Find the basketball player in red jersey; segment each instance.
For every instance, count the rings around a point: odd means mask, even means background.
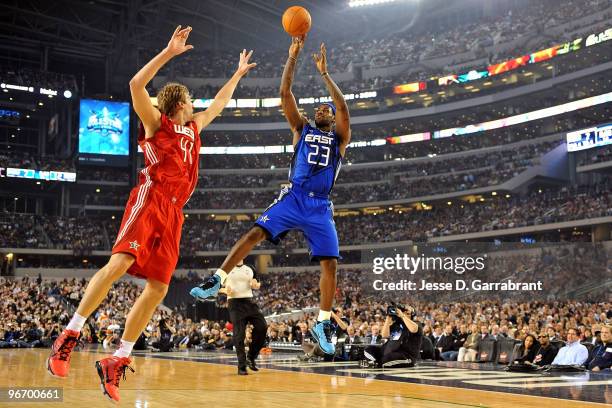
[[[253,52],[242,51],[236,73],[220,90],[208,110],[194,114],[188,88],[172,82],[166,85],[158,92],[158,108],[154,107],[145,88],[161,67],[171,59],[193,48],[186,44],[191,28],[178,26],[166,47],[137,73],[130,82],[133,107],[142,123],[137,140],[145,155],[145,168],[139,173],[139,184],[131,192],[117,238],[109,262],[91,278],[79,306],[70,323],[54,343],[47,364],[48,372],[61,378],[68,375],[71,352],[79,340],[81,327],[106,296],[113,283],[126,273],[147,279],[145,287],[127,316],[120,346],[114,355],[95,362],[104,394],[113,400],[119,401],[118,387],[121,376],[125,377],[125,371],[131,362],[129,356],[133,346],[167,292],[169,282],[178,260],[179,244],[183,219],[182,209],[197,185],[200,143],[199,132],[219,114],[229,101],[239,81],[256,64],[248,62]]]

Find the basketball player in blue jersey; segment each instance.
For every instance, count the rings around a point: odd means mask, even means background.
[[[230,271],[260,242],[266,239],[276,244],[292,229],[302,231],[309,245],[311,261],[319,261],[321,266],[320,289],[320,309],[317,323],[310,332],[325,354],[334,355],[335,347],[331,340],[331,312],[336,286],[337,261],[340,257],[338,239],[333,216],[333,206],[329,197],[340,168],[342,158],[351,139],[350,120],[348,107],[341,91],[328,74],[325,45],[321,44],[320,53],[312,56],[333,102],[321,104],[315,111],[315,128],[300,113],[291,88],[297,59],[303,47],[305,38],[301,37],[292,40],[282,78],[280,92],[283,111],[292,131],[294,151],[289,174],[290,186],[283,189],[278,197],[257,220],[253,228],[236,243],[217,272],[199,286],[192,289],[190,294],[199,299],[211,299],[215,297]]]

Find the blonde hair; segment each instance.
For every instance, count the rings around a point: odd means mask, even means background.
[[[181,84],[171,82],[163,86],[159,91],[157,95],[158,108],[160,112],[168,116],[171,116],[175,113],[177,104],[181,102],[186,102],[190,97],[189,91],[187,87]]]

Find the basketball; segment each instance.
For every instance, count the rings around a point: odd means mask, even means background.
[[[309,12],[305,8],[298,6],[292,6],[285,11],[282,17],[282,24],[285,31],[292,37],[298,37],[307,33],[311,27],[311,17]]]

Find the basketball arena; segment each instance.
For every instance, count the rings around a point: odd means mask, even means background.
[[[307,1],[219,0],[170,2],[161,0],[8,0],[0,8],[0,406],[139,407],[223,406],[426,407],[612,407],[612,0],[353,0]]]

